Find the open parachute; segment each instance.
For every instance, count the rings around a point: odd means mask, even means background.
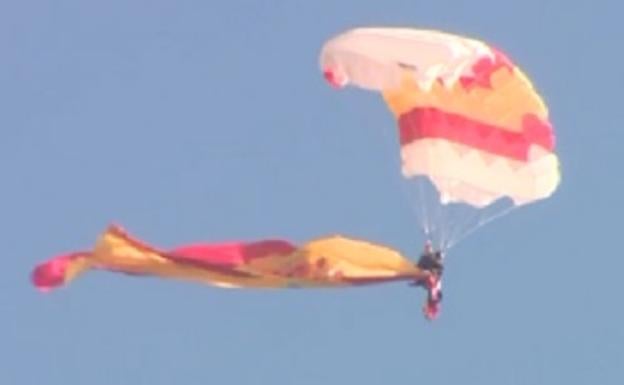
[[[366,89],[380,92],[397,122],[403,175],[414,197],[413,201],[426,236],[439,249],[447,249],[476,228],[514,208],[548,197],[555,191],[560,181],[559,162],[554,150],[554,133],[549,121],[547,108],[525,74],[501,52],[478,40],[436,31],[399,28],[357,28],[336,36],[325,43],[320,56],[320,65],[327,81],[338,88],[351,84]]]

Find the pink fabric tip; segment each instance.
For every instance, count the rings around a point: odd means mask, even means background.
[[[328,69],[326,69],[323,73],[324,77],[329,84],[333,87],[336,88],[341,88],[344,86],[343,82],[332,70]]]
[[[76,257],[83,255],[82,253],[75,253],[71,254],[59,256],[38,265],[34,268],[31,274],[31,280],[34,286],[40,291],[45,293],[51,291],[51,290],[64,284],[66,280],[66,273],[69,265]]]

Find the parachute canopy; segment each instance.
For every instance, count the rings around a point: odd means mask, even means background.
[[[438,31],[401,28],[358,28],[343,33],[327,41],[321,50],[320,65],[326,79],[331,85],[340,88],[351,84],[364,89],[380,92],[397,121],[402,173],[408,181],[418,182],[420,204],[418,208],[427,237],[433,232],[466,233],[513,208],[549,197],[560,183],[559,162],[554,150],[555,140],[546,105],[525,74],[503,53],[481,41]],[[493,207],[499,212],[476,223],[472,220]],[[442,248],[453,234],[433,234]],[[478,213],[472,218],[462,213],[459,218],[453,213],[465,207]],[[423,185],[433,192],[434,198],[422,198]],[[500,202],[510,202],[506,211],[499,210]]]
[[[442,203],[459,202],[482,208],[502,197],[510,197],[517,206],[550,196],[557,187],[560,177],[557,157],[554,153],[554,137],[546,106],[524,73],[501,52],[477,40],[436,31],[395,28],[361,28],[348,31],[328,41],[323,47],[320,60],[325,77],[334,86],[341,87],[351,84],[367,89],[381,92],[389,108],[397,119],[401,147],[402,173],[408,178],[420,175],[428,177],[438,191]]]

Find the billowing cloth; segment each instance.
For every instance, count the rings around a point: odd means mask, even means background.
[[[167,250],[156,248],[131,236],[118,226],[112,224],[98,239],[92,250],[71,253],[55,257],[36,266],[32,273],[32,282],[39,290],[46,291],[65,285],[82,273],[92,269],[105,270],[139,276],[150,276],[199,282],[221,287],[257,288],[304,287],[339,287],[371,284],[403,280],[414,282],[425,281],[430,274],[393,249],[365,241],[338,236],[331,236],[313,240],[299,247],[285,240],[273,239],[249,242],[203,243],[182,246]]]

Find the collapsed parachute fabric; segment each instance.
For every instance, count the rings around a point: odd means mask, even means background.
[[[337,236],[316,239],[298,247],[285,240],[265,240],[253,242],[242,242],[195,244],[178,247],[171,250],[161,250],[131,237],[120,226],[112,225],[100,236],[92,250],[61,255],[36,266],[31,275],[33,284],[42,291],[48,291],[66,284],[85,271],[92,269],[99,269],[139,276],[153,276],[199,282],[221,287],[242,288],[321,287],[344,287],[398,281],[420,282],[427,279],[430,275],[399,253],[387,247],[360,240]]]
[[[480,41],[437,31],[400,28],[358,28],[339,35],[326,42],[320,56],[320,64],[325,77],[333,86],[342,87],[351,84],[368,90],[379,91],[397,120],[401,152],[402,174],[406,179],[425,178],[437,194],[438,206],[463,205],[480,210],[503,198],[511,201],[512,208],[550,197],[560,183],[559,162],[554,150],[554,134],[549,120],[547,107],[525,74],[501,52]],[[426,234],[445,224],[435,223],[436,219],[423,207],[421,213]]]

